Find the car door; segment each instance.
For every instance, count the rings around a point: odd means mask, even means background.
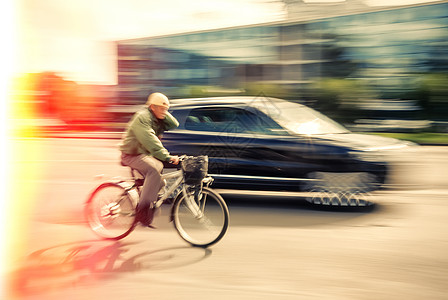
[[[209,172],[213,174],[224,175],[252,175],[257,172],[258,160],[261,158],[248,153],[256,138],[250,131],[251,114],[242,108],[214,106],[216,107],[204,107],[191,110],[185,121],[185,129],[190,130],[191,146],[186,147],[196,155],[200,154],[209,156]]]
[[[182,119],[179,132],[174,131],[168,141],[164,141],[170,151],[176,153],[184,153],[192,155],[209,155],[209,173],[224,176],[247,176],[253,178],[280,177],[301,177],[300,170],[307,170],[306,162],[294,158],[301,148],[297,143],[299,138],[290,136],[284,129],[265,115],[249,107],[235,107],[214,106],[191,109]],[[306,152],[310,149],[301,149]],[[302,147],[307,147],[307,142]]]

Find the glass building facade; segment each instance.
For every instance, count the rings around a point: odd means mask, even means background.
[[[363,81],[383,97],[392,97],[412,88],[418,78],[418,74],[433,72],[448,72],[448,2],[438,4],[414,6],[298,22],[290,21],[154,37],[118,41],[118,89],[121,102],[131,104],[142,103],[151,91],[163,91],[171,97],[189,97],[194,87],[206,87],[230,91],[242,90],[253,84],[274,86],[281,90],[300,95],[300,91],[322,78],[343,78]]]

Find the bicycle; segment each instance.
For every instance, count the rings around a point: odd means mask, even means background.
[[[158,209],[169,199],[174,199],[171,208],[170,219],[181,238],[193,246],[202,247],[208,247],[220,241],[227,231],[229,223],[229,210],[223,198],[215,191],[209,187],[214,179],[207,174],[208,166],[208,156],[181,156],[179,167],[174,171],[162,174],[165,183],[175,181],[169,185],[165,185],[165,191],[155,203],[152,209]],[[140,190],[145,179],[136,175],[139,172],[131,168],[131,179],[118,179],[105,182],[99,185],[89,196],[85,205],[85,215],[90,228],[99,236],[104,239],[119,240],[129,235],[135,228],[138,222],[135,211],[139,200]]]

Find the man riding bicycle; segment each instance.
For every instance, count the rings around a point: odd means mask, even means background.
[[[136,214],[137,220],[145,226],[150,226],[154,214],[153,205],[157,200],[158,194],[163,185],[161,175],[163,168],[163,162],[168,162],[174,164],[179,164],[179,157],[170,155],[169,151],[164,147],[161,141],[163,132],[178,127],[179,123],[168,111],[170,105],[167,97],[161,93],[151,93],[148,98],[145,108],[135,113],[128,124],[119,147],[122,153],[121,158],[121,163],[139,171],[145,177]]]

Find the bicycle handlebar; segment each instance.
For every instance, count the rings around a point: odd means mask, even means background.
[[[179,158],[179,162],[181,162],[187,158],[188,157],[195,157],[193,156],[185,155],[184,153],[184,155],[180,155],[178,156]],[[171,160],[169,163],[172,164]]]

